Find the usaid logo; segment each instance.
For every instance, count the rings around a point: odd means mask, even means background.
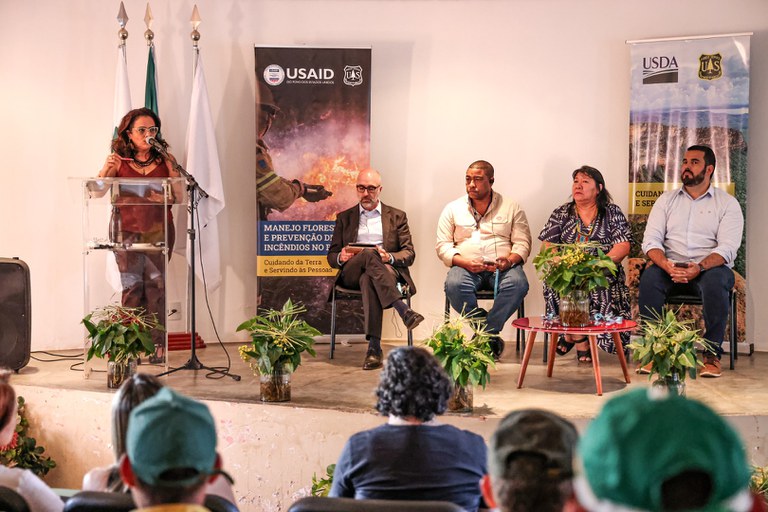
[[[281,84],[285,80],[286,74],[282,67],[276,64],[273,64],[266,67],[263,73],[263,77],[266,83],[272,86],[276,86]]]
[[[316,69],[312,68],[286,68],[286,75],[288,79],[293,80],[332,80],[334,77],[334,73],[333,69],[325,68],[320,68]]]
[[[362,70],[362,66],[359,65],[353,66],[348,65],[344,67],[344,75],[343,84],[350,86],[355,86],[363,84]]]
[[[642,61],[643,69],[643,84],[674,83],[678,82],[679,67],[674,56],[654,56],[652,57],[643,57]]]

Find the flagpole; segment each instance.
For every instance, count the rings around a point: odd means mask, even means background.
[[[189,298],[189,325],[191,352],[189,360],[183,365],[160,374],[157,376],[163,376],[182,370],[207,370],[213,373],[231,377],[236,381],[242,380],[240,376],[229,372],[228,367],[224,369],[210,367],[203,365],[196,355],[196,323],[195,276],[195,254],[196,232],[195,226],[196,208],[199,200],[208,198],[209,194],[198,184],[194,177],[177,162],[173,162],[173,167],[187,179],[189,224],[188,235],[189,244],[188,248],[189,256],[188,280],[190,293]],[[201,36],[197,30],[201,19],[195,4],[191,21],[193,28],[191,36],[196,57],[199,51],[198,42]]]

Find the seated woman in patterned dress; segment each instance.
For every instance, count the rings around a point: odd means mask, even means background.
[[[555,243],[597,242],[605,253],[617,264],[618,270],[615,276],[609,276],[609,287],[597,289],[590,293],[590,314],[608,314],[630,318],[630,306],[629,291],[625,283],[625,273],[620,263],[629,253],[631,241],[631,231],[626,218],[619,207],[612,202],[612,197],[606,188],[604,179],[599,170],[587,165],[573,171],[572,200],[554,210],[538,237],[544,244]],[[557,346],[557,354],[564,355],[576,346],[579,362],[592,362],[592,356],[586,336],[577,339],[569,335],[560,335]],[[545,285],[544,291],[547,313],[559,314],[559,295]],[[598,335],[598,347],[610,353],[616,352],[611,334]],[[629,332],[621,333],[622,345],[629,343]]]

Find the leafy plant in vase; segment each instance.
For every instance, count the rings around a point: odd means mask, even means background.
[[[490,379],[489,368],[495,368],[490,344],[491,336],[485,329],[485,324],[463,314],[445,322],[438,327],[424,343],[432,349],[434,354],[453,382],[455,391],[448,405],[449,410],[456,412],[471,412],[473,408],[473,386],[481,385],[484,389]],[[472,332],[471,337],[467,336],[466,331]]]
[[[250,363],[255,372],[259,373],[261,401],[290,401],[290,383],[291,375],[301,363],[301,353],[306,352],[314,357],[316,353],[313,348],[314,337],[322,334],[305,321],[299,319],[298,315],[306,311],[305,307],[288,299],[280,310],[269,309],[239,325],[237,331],[247,330],[251,337],[251,344],[239,347],[241,357],[245,362]]]
[[[695,372],[703,363],[697,358],[697,346],[702,346],[705,350],[712,351],[711,344],[699,334],[699,330],[693,328],[695,320],[679,320],[676,315],[677,311],[665,307],[661,314],[649,319],[644,319],[640,322],[642,336],[633,340],[628,346],[633,350],[633,357],[642,367],[651,363],[649,379],[654,375],[658,376],[657,381],[653,385],[667,387],[670,391],[685,396],[685,380],[687,372]]]
[[[150,334],[154,329],[164,330],[154,314],[150,314],[140,307],[128,307],[117,304],[111,304],[98,308],[90,313],[81,321],[87,330],[90,343],[87,353],[88,362],[94,357],[108,360],[108,376],[107,383],[109,388],[118,388],[127,377],[135,374],[138,357],[154,355],[155,348]]]
[[[589,300],[589,293],[598,288],[605,288],[609,286],[607,275],[616,275],[617,269],[616,264],[605,254],[597,243],[591,242],[563,244],[552,243],[544,245],[538,255],[534,258],[533,263],[544,284],[560,295],[559,311],[560,323],[565,326],[585,326],[590,323]]]

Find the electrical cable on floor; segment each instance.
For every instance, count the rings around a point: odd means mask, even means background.
[[[51,352],[45,351],[35,351],[30,353],[30,358],[40,362],[53,362],[73,360],[82,360],[84,353],[75,354],[73,355],[63,354],[59,354]],[[55,359],[42,359],[34,355],[36,354],[42,354],[53,357]]]
[[[241,377],[230,373],[232,363],[231,358],[219,335],[218,330],[212,312],[209,301],[208,289],[206,279],[203,261],[202,236],[202,230],[200,225],[199,210],[195,210],[198,235],[197,239],[198,243],[198,250],[204,294],[206,306],[209,316],[217,341],[227,357],[227,365],[219,367],[215,366],[210,367],[215,371],[210,372],[205,375],[206,378],[217,380],[227,376],[231,377],[236,381],[240,381]],[[197,340],[192,340],[193,344]],[[196,307],[193,303],[192,307]]]

